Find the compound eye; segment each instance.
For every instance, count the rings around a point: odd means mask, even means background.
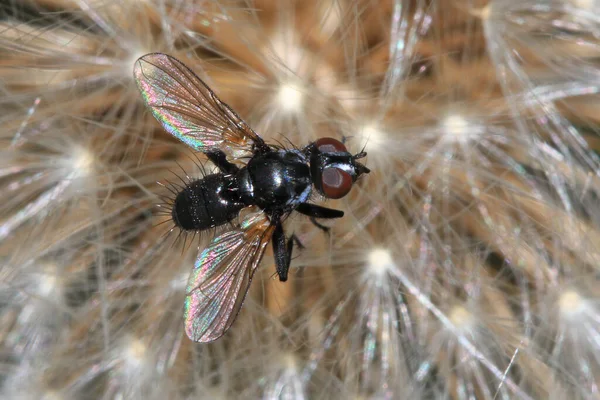
[[[333,199],[338,199],[344,197],[351,190],[353,182],[352,177],[349,173],[338,168],[332,167],[324,169],[321,176],[321,182],[324,195],[328,198]]]
[[[347,150],[343,143],[335,139],[325,137],[327,138],[323,138],[316,140],[315,144],[318,150],[323,153],[342,152],[347,152]]]

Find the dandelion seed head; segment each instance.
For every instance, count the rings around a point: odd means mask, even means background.
[[[383,278],[388,271],[393,268],[393,260],[389,251],[385,249],[378,248],[371,251],[368,256],[368,261],[367,272],[370,276],[378,278]]]
[[[42,272],[36,274],[37,288],[36,293],[43,298],[62,299],[64,292],[60,279],[57,275],[57,266],[52,264],[48,264],[43,267]]]
[[[146,344],[140,339],[130,335],[124,339],[117,355],[118,358],[123,362],[122,366],[126,374],[135,374],[149,366],[148,348]]]
[[[130,55],[123,64],[123,68],[122,71],[124,76],[133,78],[132,72],[136,61],[141,57],[149,53],[147,49],[136,48],[135,50],[130,53]]]
[[[68,175],[80,178],[84,178],[93,175],[94,170],[95,158],[92,152],[86,148],[77,146],[70,150],[69,157],[64,160],[64,168],[71,173]]]
[[[452,308],[449,313],[449,318],[452,323],[458,330],[462,332],[466,332],[471,331],[475,324],[475,319],[472,313],[463,306],[457,305]]]
[[[301,88],[297,84],[289,82],[281,84],[278,91],[277,96],[277,102],[280,109],[286,112],[295,113],[301,111],[304,99],[304,95]]]
[[[456,143],[464,145],[475,139],[481,135],[481,127],[471,121],[466,117],[460,114],[449,114],[441,121],[441,125],[443,140],[448,143]]]
[[[568,373],[564,378],[577,384],[576,388],[583,393],[597,392],[598,383],[596,373],[598,366],[597,356],[600,349],[600,344],[597,339],[600,335],[600,319],[595,300],[581,288],[572,286],[562,287],[555,287],[560,291],[553,301],[543,301],[542,306],[546,308],[540,316],[543,320],[544,328],[536,338],[542,348],[547,348],[549,352],[549,361]],[[573,398],[580,396],[567,396]]]
[[[296,355],[290,352],[283,352],[281,355],[281,363],[284,368],[290,370],[294,371],[297,369],[298,365],[298,360]]]
[[[189,279],[189,271],[182,271],[177,274],[175,274],[173,278],[170,280],[170,285],[169,283],[170,288],[177,292],[178,292],[186,287],[188,279]]]
[[[298,399],[305,399],[305,389],[302,380],[299,375],[299,372],[297,356],[290,352],[283,352],[279,355],[280,359],[277,368],[269,383],[265,388],[264,399],[279,399],[283,398]]]
[[[58,279],[56,277],[50,276],[45,276],[40,278],[39,284],[38,286],[39,294],[44,297],[47,297],[53,293],[57,288]]]
[[[361,138],[367,145],[366,152],[376,152],[380,151],[384,149],[386,144],[386,136],[385,132],[380,129],[377,124],[373,123],[367,123],[362,126],[359,130],[359,134]]]
[[[558,302],[560,313],[562,317],[568,320],[576,320],[580,318],[588,309],[588,304],[586,300],[578,293],[574,290],[570,289],[560,295]]]

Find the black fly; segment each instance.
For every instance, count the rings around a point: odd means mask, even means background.
[[[221,337],[233,323],[241,307],[254,273],[271,238],[278,276],[281,281],[286,281],[294,242],[293,236],[286,240],[282,224],[293,210],[306,215],[317,225],[315,218],[341,218],[344,212],[308,203],[313,187],[326,198],[337,199],[347,195],[357,178],[370,170],[356,160],[367,156],[364,151],[354,155],[350,154],[343,143],[333,138],[322,138],[301,149],[283,149],[266,144],[229,106],[219,100],[206,84],[181,62],[165,54],[153,53],[141,57],[135,64],[134,77],[148,108],[167,131],[194,149],[203,152],[218,168],[220,172],[208,175],[187,185],[176,197],[172,209],[172,219],[177,226],[186,231],[201,231],[228,223],[237,217],[243,208],[254,206],[260,211],[245,218],[238,228],[228,231],[213,239],[211,243],[198,257],[188,283],[185,306],[185,330],[191,341],[208,342]],[[238,159],[244,154],[250,160],[241,168],[227,160],[227,155]]]

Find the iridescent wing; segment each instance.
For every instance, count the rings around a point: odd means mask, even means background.
[[[239,228],[225,233],[214,239],[210,245],[199,255],[189,279],[184,310],[185,330],[190,339],[197,342],[209,342],[217,339],[223,335],[233,323],[242,305],[256,269],[272,236],[274,229],[265,214],[261,212],[246,219]]]
[[[266,144],[227,104],[223,103],[203,81],[187,67],[177,59],[161,53],[152,53],[140,57],[136,62],[134,68],[134,78],[146,104],[154,116],[168,132],[194,149],[203,152],[218,148],[230,154],[240,151],[252,151],[252,147],[268,149]]]

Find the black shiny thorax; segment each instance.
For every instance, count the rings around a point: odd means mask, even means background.
[[[253,157],[248,163],[246,167],[240,170],[237,176],[241,192],[241,198],[247,205],[256,205],[268,212],[272,211],[285,210],[307,200],[310,195],[312,182],[308,160],[304,154],[296,150],[277,150]]]

